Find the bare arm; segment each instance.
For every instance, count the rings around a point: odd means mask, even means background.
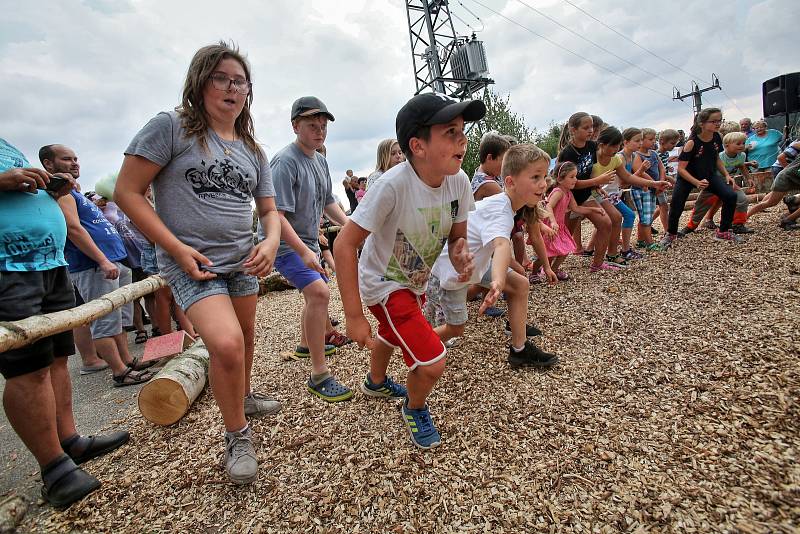
[[[644,188],[651,188],[662,190],[666,187],[666,183],[655,182],[649,178],[643,178],[642,176],[647,168],[641,158],[634,154],[634,158],[633,167],[636,169],[634,174],[630,174],[625,167],[624,163],[622,163],[615,169],[617,174],[624,183]]]
[[[341,208],[336,201],[324,207],[324,212],[330,220],[340,226],[345,226],[348,220],[347,216]]]
[[[64,195],[58,199],[58,203],[64,216],[67,227],[67,237],[78,249],[91,259],[96,262],[105,275],[106,279],[116,279],[119,275],[119,270],[114,263],[110,261],[94,242],[90,235],[81,224],[77,211],[77,207],[75,199],[70,195]]]
[[[211,266],[212,262],[193,248],[181,242],[165,225],[145,197],[146,190],[161,170],[160,166],[140,156],[126,155],[119,173],[114,194],[114,200],[120,208],[149,239],[167,252],[186,273],[196,280],[203,280],[215,278],[215,274],[201,269],[200,265]]]
[[[693,176],[687,169],[688,161],[684,160],[679,160],[678,167],[678,175],[685,180],[699,189],[704,190],[708,185],[708,180],[699,180]],[[694,142],[690,139],[684,146],[682,152],[685,151],[692,152]]]
[[[252,251],[243,265],[249,274],[257,276],[266,276],[272,269],[280,239],[280,219],[276,209],[274,197],[258,197],[254,199],[258,216],[265,234],[265,239],[253,247]]]
[[[278,211],[280,223],[280,235],[282,240],[299,255],[306,266],[325,275],[325,271],[319,262],[316,252],[310,249],[299,237],[285,216],[285,211]]]
[[[732,186],[735,182],[727,170],[719,155],[717,155],[716,164],[717,169],[724,177],[727,183]]]
[[[467,221],[453,224],[448,236],[448,256],[454,268],[459,275],[458,280],[462,282],[468,280],[471,276],[473,268],[473,262],[472,264],[473,255],[470,253],[466,239],[467,231]]]
[[[512,260],[512,248],[509,238],[498,237],[492,240],[492,245],[493,249],[491,270],[492,268],[490,289],[484,298],[479,310],[479,314],[483,314],[486,309],[494,305],[500,297],[505,288],[507,272]]]
[[[539,222],[529,226],[529,232],[532,244],[538,258],[540,258],[544,272],[551,283],[556,282],[557,278],[551,267],[539,226]]]
[[[475,201],[478,201],[490,196],[498,194],[502,192],[502,190],[498,183],[491,181],[487,181],[475,192],[474,197]]]
[[[371,233],[352,221],[348,221],[342,229],[334,242],[334,254],[337,264],[337,274],[338,286],[345,315],[347,335],[362,347],[366,346],[371,347],[371,328],[363,313],[358,281],[358,264],[357,251]]]

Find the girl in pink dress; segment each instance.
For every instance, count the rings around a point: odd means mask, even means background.
[[[577,181],[577,166],[572,162],[567,161],[557,165],[553,172],[556,182],[556,186],[548,197],[548,208],[554,214],[555,220],[551,225],[554,235],[545,237],[545,246],[552,268],[559,280],[568,280],[570,276],[559,268],[568,255],[576,251],[576,244],[567,226],[565,218],[570,211],[586,216],[595,213],[600,214],[604,212],[603,208],[598,207],[578,206],[574,199],[572,191]]]

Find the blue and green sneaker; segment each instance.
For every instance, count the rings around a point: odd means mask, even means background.
[[[373,383],[369,373],[368,373],[364,381],[361,385],[361,389],[364,394],[368,396],[392,399],[392,400],[403,399],[407,396],[407,390],[404,386],[393,381],[393,379],[387,375],[384,381],[378,384]]]
[[[418,410],[414,410],[407,407],[407,400],[402,405],[401,412],[404,422],[408,430],[413,443],[418,447],[422,449],[430,449],[441,444],[441,440],[440,435],[431,418],[427,405],[423,408]]]

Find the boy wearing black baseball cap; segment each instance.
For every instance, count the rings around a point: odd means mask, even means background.
[[[334,243],[339,286],[346,318],[347,333],[354,341],[371,349],[370,370],[360,389],[368,396],[402,400],[402,416],[414,444],[424,450],[440,445],[440,436],[430,416],[426,400],[445,367],[446,349],[423,315],[421,310],[431,269],[445,243],[449,244],[450,258],[457,272],[466,280],[471,275],[472,261],[465,239],[468,213],[473,205],[469,179],[460,168],[466,150],[465,121],[477,121],[485,115],[486,109],[482,101],[459,102],[439,93],[416,95],[402,107],[396,118],[397,139],[408,160],[391,169],[372,187]],[[399,348],[409,369],[407,388],[394,382],[386,373],[393,348]],[[379,322],[377,337],[372,339],[370,326],[363,314],[362,300]],[[364,247],[359,260],[356,252],[363,242]]]

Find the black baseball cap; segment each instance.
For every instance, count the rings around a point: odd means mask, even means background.
[[[313,96],[306,96],[296,99],[292,106],[291,120],[294,120],[299,117],[305,117],[320,114],[326,115],[331,122],[335,121],[334,117],[327,109],[327,108],[321,100]]]
[[[440,93],[424,93],[412,97],[398,112],[396,120],[396,134],[401,150],[407,151],[410,139],[415,136],[420,128],[440,124],[446,124],[458,116],[462,116],[465,122],[474,122],[484,117],[486,113],[486,107],[482,100],[473,100],[459,101]]]

